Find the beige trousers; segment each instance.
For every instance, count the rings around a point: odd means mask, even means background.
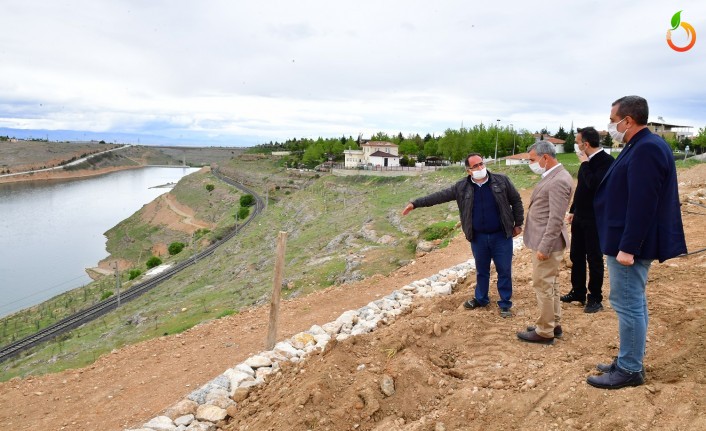
[[[543,337],[550,338],[554,338],[554,328],[560,324],[561,318],[561,309],[560,292],[558,284],[558,276],[559,266],[563,257],[563,251],[552,252],[547,260],[541,261],[537,258],[536,251],[532,253],[532,261],[533,267],[532,280],[536,295],[540,315],[536,322],[536,333]]]

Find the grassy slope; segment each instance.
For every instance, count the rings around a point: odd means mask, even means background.
[[[328,175],[320,178],[278,168],[269,160],[245,162],[232,160],[220,163],[224,173],[246,183],[263,195],[266,189],[271,200],[265,213],[239,235],[220,248],[213,256],[187,269],[158,288],[123,306],[117,311],[1,365],[0,381],[19,375],[38,374],[86,365],[113,348],[162,335],[180,332],[200,322],[235,312],[241,308],[266,302],[271,285],[275,242],[278,231],[289,231],[286,256],[285,277],[294,288],[284,291],[285,297],[304,294],[336,282],[343,273],[359,270],[361,276],[389,272],[413,257],[413,245],[418,231],[440,220],[457,220],[455,202],[413,212],[401,220],[398,215],[405,203],[411,199],[446,187],[464,175],[461,167],[453,167],[418,177],[336,177]],[[198,217],[206,217],[200,191],[211,178],[191,175],[174,189],[179,200],[198,207]],[[539,178],[524,167],[491,166],[490,170],[507,173],[519,189],[533,187]],[[94,295],[111,286],[104,281],[70,293],[76,297]],[[378,238],[386,234],[395,238],[391,244],[381,244],[365,238],[362,231],[364,225],[374,230]],[[36,308],[30,319],[50,314],[53,306],[45,304]],[[579,167],[570,154],[559,157],[571,172]],[[217,190],[225,190],[224,184],[213,180]],[[355,257],[359,266],[351,265],[351,256]],[[62,296],[54,301],[71,301]],[[12,323],[0,326],[12,330]]]
[[[287,246],[285,278],[295,287],[284,292],[285,296],[303,294],[334,283],[349,265],[345,259],[351,254],[362,260],[357,268],[361,275],[389,272],[414,255],[409,245],[410,236],[399,231],[394,217],[409,199],[445,186],[462,174],[460,169],[450,169],[419,178],[397,178],[385,179],[365,177],[341,178],[330,176],[312,178],[297,172],[288,172],[274,166],[271,161],[222,162],[223,171],[249,181],[251,186],[264,195],[263,188],[268,188],[270,200],[267,211],[239,235],[220,248],[212,257],[196,264],[140,298],[125,304],[118,310],[21,356],[1,364],[0,379],[5,380],[17,375],[39,374],[88,364],[100,355],[124,344],[182,331],[200,322],[234,312],[244,307],[264,302],[271,287],[275,238],[280,229],[290,233]],[[30,328],[42,314],[41,327],[58,316],[57,309],[74,307],[85,299],[91,301],[113,286],[113,280],[106,279],[56,298],[21,316]],[[180,182],[174,191],[180,201],[192,205],[201,201],[196,195],[205,194],[205,182],[212,182],[228,196],[226,185],[206,176],[193,175]],[[453,203],[413,213],[401,221],[405,229],[415,233],[435,221],[456,215]],[[387,233],[396,239],[392,244],[382,245],[358,235],[365,223],[380,237]],[[226,213],[225,219],[233,220],[228,203],[217,209]],[[197,208],[198,217],[208,218],[210,214],[202,214],[204,203]],[[8,320],[6,335],[12,332],[14,321]],[[188,247],[182,253],[191,253]]]

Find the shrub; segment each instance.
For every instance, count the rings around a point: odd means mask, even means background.
[[[109,291],[104,291],[101,296],[101,301],[106,299],[112,296],[113,295],[113,291],[107,290]]]
[[[252,206],[255,204],[255,200],[253,196],[254,195],[247,194],[240,197],[240,206],[243,207],[247,207]]]
[[[212,184],[207,184],[205,187],[208,192],[212,192],[215,188],[216,187]]]
[[[171,255],[175,255],[181,252],[185,246],[187,244],[185,244],[181,242],[174,242],[169,245],[168,250],[169,254]]]
[[[146,268],[151,269],[162,264],[162,260],[158,257],[157,256],[153,256],[148,259],[146,263]]]
[[[142,272],[140,269],[136,269],[136,268],[134,269],[130,269],[128,275],[129,273],[129,280],[133,280],[139,276],[140,276]]]
[[[238,210],[237,214],[237,218],[240,220],[244,220],[247,219],[248,216],[250,211],[248,207],[242,207]]]

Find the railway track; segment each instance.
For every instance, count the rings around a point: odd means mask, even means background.
[[[114,295],[42,329],[35,333],[0,348],[0,363],[26,350],[56,337],[91,321],[117,308],[119,304],[118,297]],[[135,285],[120,294],[120,303],[129,301],[152,289],[194,263],[213,254],[217,248],[233,237],[245,227],[264,210],[264,203],[261,197],[252,190],[221,174],[218,170],[214,169],[213,174],[222,181],[254,196],[255,200],[255,208],[251,216],[240,226],[235,226],[222,238],[202,251],[176,264],[155,277]]]

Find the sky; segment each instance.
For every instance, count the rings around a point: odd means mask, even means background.
[[[580,0],[498,1],[358,0],[354,1],[132,0],[0,0],[0,129],[40,130],[51,140],[106,135],[106,140],[244,146],[287,139],[350,136],[367,138],[380,131],[390,134],[441,134],[446,130],[483,123],[532,131],[589,126],[606,129],[612,101],[632,93],[648,99],[651,120],[702,128],[706,126],[706,8],[704,0],[617,2]],[[665,42],[673,15],[682,9],[681,20],[694,26],[698,40],[688,52],[675,52]],[[674,44],[684,47],[690,40],[681,26],[671,33]]]

